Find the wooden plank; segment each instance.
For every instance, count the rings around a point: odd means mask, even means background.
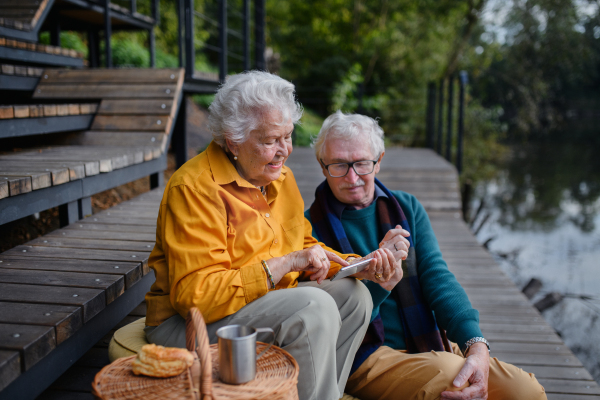
[[[29,106],[27,105],[15,105],[14,107],[13,105],[14,113],[14,117],[17,118],[28,118],[30,117]]]
[[[99,216],[92,216],[79,221],[76,223],[84,223],[82,224],[91,223],[114,224],[132,225],[145,226],[149,226],[156,227],[157,222],[156,220],[156,216],[150,217],[125,217]]]
[[[97,115],[94,120],[90,129],[92,130],[105,131],[148,131],[165,132],[169,131],[171,122],[170,118],[168,116],[160,115],[139,115],[133,116],[125,115]]]
[[[106,306],[105,293],[103,290],[83,288],[76,288],[53,286],[46,286],[0,283],[0,301],[23,303],[72,305],[81,307],[83,312],[83,319],[84,323],[100,312]]]
[[[51,179],[47,186],[54,185],[59,185],[70,181],[70,176],[69,169],[66,167],[52,167],[48,166],[46,167],[34,164],[30,164],[29,166],[17,165],[12,164],[9,162],[0,161],[0,174],[7,175],[8,172],[14,173],[15,172],[21,172],[21,175],[32,175],[32,183],[35,191],[35,184],[33,181],[33,175],[37,176],[44,175]],[[46,187],[45,185],[40,187]]]
[[[144,69],[121,69],[107,70],[103,69],[91,70],[46,69],[43,84],[67,84],[79,83],[86,84],[121,83],[131,85],[131,84],[148,83],[152,84],[163,83],[170,84],[176,82],[180,76],[180,69]],[[105,96],[95,96],[99,98]]]
[[[165,152],[168,139],[166,134],[154,132],[124,132],[102,131],[86,131],[77,136],[73,141],[73,144],[90,145],[100,145],[116,143],[120,142],[127,146],[141,146],[158,148],[160,153],[154,157],[156,158],[161,154]]]
[[[9,197],[9,185],[8,180],[4,179],[3,179],[1,180],[0,181],[0,199],[2,199],[8,197]]]
[[[0,337],[2,337],[2,341],[0,341],[0,349],[7,350],[15,350],[20,352],[22,363],[21,367],[23,371],[27,371],[40,360],[52,351],[56,346],[55,331],[53,327],[13,324],[0,324]]]
[[[63,84],[49,85],[44,82],[38,85],[33,95],[33,98],[48,99],[70,99],[74,98],[87,99],[108,98],[112,99],[117,98],[173,98],[176,89],[176,85],[151,83],[145,84]]]
[[[55,328],[57,344],[61,343],[68,338],[82,326],[82,310],[78,307],[49,304],[12,303],[4,302],[0,302],[0,323],[4,323],[28,325],[35,325],[50,326]]]
[[[539,383],[544,387],[547,393],[577,394],[584,395],[600,395],[600,387],[592,382],[583,380],[560,380],[538,379]]]
[[[545,366],[540,366],[533,365],[525,367],[528,373],[533,373],[539,379],[549,379],[582,380],[594,381],[592,377],[586,369],[581,367],[567,367]]]
[[[137,232],[155,234],[156,232],[156,226],[122,225],[124,224],[107,224],[89,223],[83,224],[75,223],[67,226],[63,229],[86,230],[100,231],[111,232]]]
[[[570,350],[565,344],[558,345],[554,344],[532,343],[526,343],[528,344],[510,342],[494,341],[492,347],[495,354],[509,353],[532,354],[553,354],[562,355],[560,354],[572,355]]]
[[[77,170],[74,176],[80,176],[81,173],[79,165],[83,165],[85,176],[89,176],[98,175],[100,172],[100,162],[93,160],[70,160],[62,159],[59,157],[48,155],[48,157],[39,152],[25,152],[1,156],[0,155],[0,160],[5,161],[44,165],[46,163],[51,166],[58,165],[62,166],[65,165],[70,169],[72,165]],[[68,155],[62,158],[70,158]]]
[[[517,353],[505,353],[494,351],[492,355],[508,363],[522,365],[538,365],[547,366],[570,367],[583,367],[580,361],[572,354],[567,355],[563,354],[539,354]]]
[[[61,237],[87,239],[108,239],[118,241],[131,241],[154,242],[156,238],[156,233],[131,232],[87,230],[81,229],[76,230],[74,229],[63,229],[61,230],[57,230],[45,235],[44,238]]]
[[[2,254],[7,255],[34,257],[42,257],[70,259],[89,260],[112,261],[120,262],[129,261],[137,261],[142,263],[144,270],[144,276],[148,267],[147,261],[150,252],[130,251],[93,250],[87,249],[72,249],[68,252],[60,248],[32,246],[21,245],[7,251]]]
[[[0,106],[0,119],[9,119],[14,118],[14,111],[12,106]]]
[[[20,159],[15,159],[10,161],[4,160],[0,160],[0,170],[3,164],[4,165],[8,164],[17,167],[23,167],[28,166],[37,171],[39,168],[46,169],[68,168],[70,181],[81,179],[85,177],[85,165],[81,162],[70,162],[48,161],[41,161],[37,160],[33,161],[27,161]]]
[[[5,181],[8,186],[9,196],[14,196],[20,194],[27,193],[32,191],[32,184],[31,177],[16,176],[12,176],[0,175],[0,182]]]
[[[36,246],[46,246],[68,248],[93,249],[132,251],[151,251],[154,246],[154,241],[150,242],[128,241],[109,240],[97,239],[92,240],[81,238],[67,238],[66,235],[51,237],[46,236],[34,239],[26,244]]]
[[[0,283],[9,283],[28,284],[44,286],[55,286],[79,288],[85,288],[100,289],[106,291],[106,301],[108,305],[124,292],[124,278],[120,275],[114,275],[87,273],[29,270],[10,269],[6,267],[0,269]]]
[[[117,275],[124,276],[125,288],[129,288],[142,278],[143,274],[142,266],[141,262],[122,262],[100,261],[71,259],[59,259],[45,258],[37,259],[29,257],[11,256],[3,252],[0,256],[0,268],[6,268],[26,270],[55,271]]]
[[[15,351],[0,350],[0,392],[5,388],[20,375],[21,371],[20,358],[19,352]]]
[[[34,172],[26,170],[23,168],[18,168],[4,167],[0,166],[0,176],[9,177],[28,177],[31,184],[32,190],[36,190],[52,186],[52,180],[50,172]]]
[[[15,159],[26,160],[30,157],[33,162],[42,162],[49,161],[53,162],[74,161],[84,163],[86,171],[86,176],[95,175],[101,172],[112,172],[112,162],[111,158],[106,156],[92,157],[85,155],[79,155],[74,152],[70,153],[58,154],[47,153],[43,151],[38,151],[36,152],[27,152],[6,156],[0,156],[0,159],[6,160]]]
[[[149,114],[160,115],[170,115],[173,100],[150,100],[146,99],[110,100],[106,99],[101,102],[98,112],[99,115],[120,115],[124,114],[129,115],[145,115]]]

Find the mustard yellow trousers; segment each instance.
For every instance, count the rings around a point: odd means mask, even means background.
[[[346,393],[364,400],[430,400],[439,399],[442,392],[446,390],[459,390],[451,384],[463,366],[465,359],[457,345],[453,343],[454,354],[447,352],[436,352],[412,354],[382,346],[375,352],[350,376],[345,389]],[[533,374],[528,373],[519,368],[490,357],[490,369],[488,387],[488,400],[546,400],[546,395],[544,389],[537,381]]]

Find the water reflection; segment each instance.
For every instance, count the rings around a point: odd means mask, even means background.
[[[558,305],[544,312],[545,319],[562,335],[565,342],[592,373],[595,379],[600,382],[600,246],[600,162],[592,146],[543,144],[521,147],[501,170],[496,180],[479,184],[473,206],[477,207],[480,200],[484,199],[484,206],[474,226],[486,221],[477,234],[480,243],[488,242],[489,250],[496,255],[503,269],[519,287],[523,287],[533,276],[543,282],[542,293],[532,300],[536,301],[547,292],[558,292],[568,297]]]

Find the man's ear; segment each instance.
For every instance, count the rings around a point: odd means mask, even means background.
[[[226,139],[226,144],[228,148],[230,153],[231,153],[235,156],[238,156],[239,152],[239,145],[236,143],[228,139]]]
[[[375,167],[374,173],[377,174],[380,170],[380,168],[381,162],[385,153],[385,152],[386,151],[382,152]]]

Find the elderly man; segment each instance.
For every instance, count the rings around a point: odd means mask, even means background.
[[[375,275],[376,281],[364,281],[372,296],[374,307],[368,332],[356,355],[345,391],[362,399],[520,399],[534,400],[547,398],[543,388],[533,376],[514,366],[489,357],[489,347],[480,330],[478,310],[473,309],[466,294],[444,261],[425,209],[413,195],[399,191],[390,191],[376,178],[384,152],[383,131],[375,120],[362,115],[346,115],[338,111],[326,119],[313,145],[326,180],[316,189],[316,200],[304,214],[312,223],[314,237],[340,252],[364,255],[378,248],[389,248],[403,268],[388,280],[389,276]]]

